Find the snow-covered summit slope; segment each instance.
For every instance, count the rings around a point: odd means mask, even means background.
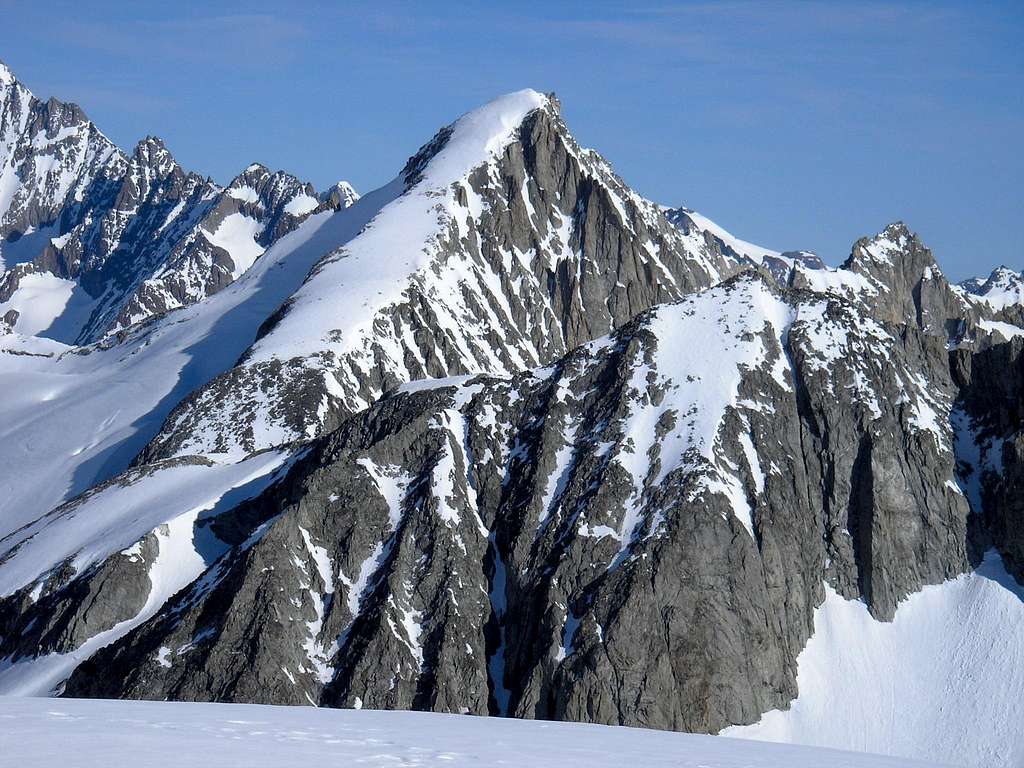
[[[352,194],[336,195],[321,201],[312,187],[283,172],[272,174],[260,165],[251,166],[224,189],[208,179],[181,169],[159,138],[146,137],[127,155],[106,139],[75,105],[40,101],[12,76],[0,86],[0,313],[18,332],[41,333],[66,343],[94,341],[160,313],[195,302],[223,288],[248,268],[264,249],[314,211],[350,205]],[[45,287],[49,316],[43,321],[35,307]]]
[[[211,764],[257,768],[327,765],[391,768],[395,766],[451,766],[455,768],[489,768],[500,766],[559,768],[584,765],[593,768],[618,768],[629,763],[654,768],[923,768],[938,764],[804,747],[757,744],[731,739],[574,724],[526,722],[405,712],[329,711],[308,708],[144,702],[18,699],[0,699],[0,721],[5,729],[5,757],[23,768],[47,768],[61,764],[84,768],[107,768],[121,759],[135,768],[188,768]]]
[[[571,347],[611,330],[647,307],[714,283],[737,269],[736,260],[710,249],[701,236],[684,234],[667,222],[659,208],[626,188],[597,153],[578,147],[559,117],[557,102],[531,90],[502,97],[443,129],[411,159],[397,179],[385,188],[394,197],[358,237],[324,258],[237,368],[179,409],[153,447],[150,456],[247,452],[286,440],[317,434],[404,381],[478,371],[511,372],[548,362]],[[248,403],[257,397],[274,419],[257,429],[245,415]]]
[[[961,285],[969,290],[969,292],[997,309],[1002,309],[1012,304],[1024,304],[1024,273],[1014,271],[1005,266],[1000,266],[991,273],[988,278],[965,281]]]
[[[383,208],[366,229],[338,253],[318,265],[314,277],[294,294],[286,311],[269,334],[258,340],[246,358],[255,363],[272,359],[307,358],[329,351],[340,357],[365,345],[372,321],[383,307],[400,302],[407,287],[406,279],[430,266],[436,255],[435,241],[447,235],[438,222],[459,224],[459,211],[455,209],[451,185],[466,182],[471,171],[499,156],[514,139],[527,114],[546,105],[546,98],[534,91],[526,90],[505,96],[461,118],[444,133],[438,150],[425,160],[410,161],[411,167],[406,169],[404,193]],[[483,200],[474,200],[468,208],[482,210]],[[331,295],[345,297],[345,302],[329,301]],[[455,289],[457,276],[452,274],[451,287]]]

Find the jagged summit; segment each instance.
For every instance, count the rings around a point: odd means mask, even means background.
[[[159,136],[153,135],[147,135],[138,141],[132,154],[141,155],[151,153],[159,153],[166,152],[167,148],[165,143]]]
[[[934,263],[929,250],[927,256],[924,255],[924,249],[919,237],[900,220],[889,224],[878,234],[861,238],[854,245],[850,256],[843,265],[846,268],[851,268],[858,263],[865,261],[884,263],[892,263],[893,259],[904,260],[907,255],[921,257]]]
[[[464,178],[483,161],[500,153],[512,140],[528,114],[547,105],[549,100],[543,95],[529,88],[504,95],[475,110],[470,111],[440,131],[409,160],[403,172],[408,185],[424,182],[430,186],[451,184]]]

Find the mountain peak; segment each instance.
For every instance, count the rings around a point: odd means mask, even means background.
[[[348,180],[341,179],[333,187],[338,190],[340,194],[351,197],[354,199],[359,199],[359,194]]]
[[[320,200],[330,203],[332,207],[338,210],[349,207],[360,198],[360,195],[350,183],[344,180],[339,180],[337,183],[320,195]]]
[[[161,138],[151,135],[147,135],[137,143],[133,151],[133,155],[139,158],[167,152],[167,147]]]
[[[986,278],[975,277],[961,282],[960,287],[982,301],[991,309],[997,311],[1005,310],[1009,307],[1024,305],[1024,272],[1018,272],[1005,265],[1000,265]]]
[[[989,282],[998,283],[996,282],[1017,281],[1022,280],[1022,274],[1005,265],[1000,265],[992,272],[989,278]]]
[[[883,231],[886,235],[899,237],[912,238],[917,235],[910,229],[906,223],[901,220],[897,220],[887,225]]]
[[[254,162],[249,165],[236,177],[236,181],[242,179],[254,176],[259,177],[263,177],[272,175],[271,169],[259,162]]]
[[[132,153],[132,163],[137,169],[141,169],[143,174],[148,177],[154,175],[162,177],[173,172],[178,166],[173,156],[159,137],[149,135],[138,142]]]
[[[887,240],[901,247],[905,247],[906,243],[916,238],[916,236],[903,221],[898,220],[889,224],[878,234],[871,241],[878,242]]]
[[[403,172],[407,185],[412,186],[426,180],[433,186],[444,186],[464,178],[476,167],[499,153],[513,140],[515,132],[531,112],[546,107],[550,101],[546,96],[530,88],[504,95],[462,116],[452,124],[443,128],[409,160]]]
[[[897,221],[888,225],[876,235],[859,239],[855,244],[851,254],[843,266],[851,270],[859,266],[866,268],[870,264],[889,267],[899,264],[908,265],[912,263],[915,267],[914,271],[921,271],[915,268],[937,267],[930,251],[921,243],[920,238],[901,221]]]
[[[16,79],[12,71],[6,66],[2,60],[0,60],[0,85],[9,85],[16,82]]]
[[[246,187],[260,187],[273,175],[269,168],[258,162],[254,162],[249,165],[229,182],[227,189],[234,189]]]

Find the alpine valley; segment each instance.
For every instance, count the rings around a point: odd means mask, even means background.
[[[775,252],[740,240],[695,211],[653,204],[626,186],[600,155],[573,140],[555,97],[527,90],[505,95],[438,130],[385,186],[360,196],[345,181],[325,190],[254,163],[225,186],[181,168],[159,138],[147,137],[128,154],[110,143],[76,105],[37,99],[0,64],[0,694],[395,709],[624,725],[800,743],[981,767],[1024,765],[1024,273],[1004,267],[958,285],[948,281],[925,244],[902,222],[858,241],[838,268],[805,251]]]

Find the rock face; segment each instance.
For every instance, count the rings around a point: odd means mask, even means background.
[[[41,103],[5,69],[0,82],[0,283],[0,308],[21,313],[39,296],[28,289],[38,283],[24,278],[45,276],[48,288],[76,290],[78,303],[85,305],[80,318],[50,325],[50,334],[62,341],[88,344],[146,319],[210,296],[238,277],[270,245],[315,211],[343,208],[357,197],[347,184],[320,199],[312,187],[283,172],[272,173],[261,165],[252,165],[225,188],[181,168],[158,138],[147,137],[127,156],[102,135],[77,106],[52,99]]]
[[[1024,582],[1024,334],[972,356],[959,351],[951,353],[951,362],[961,393],[954,416],[958,445],[959,472],[962,484],[982,518],[983,537],[981,545],[992,545],[999,551],[1008,570],[1019,581]]]
[[[611,336],[580,347],[550,367],[507,378],[479,377],[399,390],[321,439],[270,490],[208,524],[227,552],[151,618],[80,666],[67,683],[68,695],[123,696],[403,707],[574,719],[704,731],[752,719],[794,697],[794,658],[806,639],[824,578],[845,595],[864,597],[878,617],[891,617],[897,601],[911,591],[967,570],[967,501],[953,488],[954,456],[947,428],[954,390],[949,379],[926,381],[918,374],[921,356],[946,352],[923,334],[877,323],[840,298],[778,288],[750,272],[714,289],[641,315]],[[32,608],[17,621],[32,622]]]
[[[152,277],[123,286],[125,301],[90,328],[119,328],[217,290],[238,277],[247,255],[276,242],[249,277],[286,272],[290,259],[304,260],[282,306],[237,301],[245,321],[202,312],[249,288],[244,275],[216,297],[76,352],[84,359],[137,359],[141,378],[160,345],[196,351],[223,327],[249,334],[219,369],[186,374],[162,402],[170,415],[126,471],[96,472],[90,490],[33,516],[0,539],[0,692],[427,709],[713,732],[788,705],[796,695],[796,664],[828,585],[844,597],[863,600],[877,621],[890,621],[904,596],[970,570],[993,544],[1018,576],[1024,577],[1022,393],[1024,338],[1012,300],[997,308],[983,285],[951,286],[923,243],[901,223],[858,242],[842,267],[829,269],[810,253],[770,251],[740,240],[693,211],[658,207],[629,190],[598,155],[575,144],[552,97],[525,90],[502,98],[440,130],[388,185],[359,199],[341,184],[324,194],[255,165],[220,192],[182,171],[150,140],[129,159],[122,208],[149,199],[163,222],[182,200],[204,200]],[[16,328],[0,338],[0,365],[53,377],[46,346],[27,344]],[[186,323],[209,324],[197,338],[168,331]],[[31,388],[33,405],[49,395]]]

